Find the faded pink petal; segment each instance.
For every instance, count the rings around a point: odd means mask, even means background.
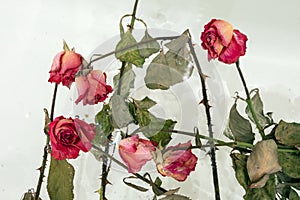
[[[194,171],[197,163],[197,159],[198,159],[191,151],[191,149],[187,149],[192,145],[190,141],[186,142],[188,143],[179,144],[175,146],[168,147],[162,156],[162,160],[157,160],[157,168],[159,172],[160,173],[164,176],[170,176],[179,181],[184,181],[191,172],[192,171]],[[180,150],[177,149],[179,148]]]
[[[112,92],[112,87],[106,84],[106,74],[104,73],[100,70],[91,70],[86,76],[82,76],[76,77],[75,82],[76,80],[76,85],[78,92],[79,96],[75,103],[78,104],[82,99],[84,105],[88,104],[91,105],[97,104],[99,102],[103,102],[108,96],[108,94]]]
[[[141,169],[146,163],[147,162],[152,159],[152,156],[151,151],[155,151],[155,146],[151,143],[145,142],[145,140],[141,140],[138,135],[134,135],[134,136],[121,140],[119,144],[119,153],[122,159],[125,163],[128,168],[128,172],[131,173],[135,173],[141,170]]]

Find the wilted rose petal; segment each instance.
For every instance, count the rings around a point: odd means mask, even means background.
[[[65,86],[69,87],[69,89],[71,85],[75,80],[75,76],[79,69],[82,63],[82,55],[78,54],[73,51],[63,51],[61,52],[60,52],[54,57],[53,62],[51,68],[50,72],[49,70],[50,76],[48,82],[54,82],[58,84],[61,83]]]
[[[138,135],[134,135],[134,136],[121,140],[119,144],[119,153],[122,159],[125,163],[128,168],[128,172],[131,173],[135,173],[141,170],[141,169],[146,163],[147,162],[153,158],[151,151],[155,151],[155,147],[153,143],[150,141],[142,139],[141,138],[140,140]]]
[[[206,50],[208,50],[208,60],[218,58],[218,60],[227,64],[231,64],[237,62],[240,56],[245,55],[246,50],[246,46],[247,36],[237,30],[233,29],[232,25],[227,22],[223,20],[212,19],[209,23],[204,26],[204,30],[202,33],[200,38],[202,42],[201,46]]]
[[[184,144],[179,143],[178,145],[169,147],[163,152],[165,153],[158,152],[157,151],[155,160],[158,172],[164,176],[170,176],[179,181],[185,181],[190,172],[195,170],[198,158],[193,154],[189,148],[191,146],[191,142],[189,141],[186,143],[182,143]]]
[[[54,121],[49,124],[49,133],[51,145],[51,156],[57,160],[74,159],[78,157],[80,150],[87,152],[91,149],[91,143],[96,133],[95,124],[89,124],[79,119],[65,118],[61,116],[54,119]]]
[[[93,105],[98,103],[99,102],[103,102],[113,90],[111,86],[106,84],[106,74],[100,70],[92,70],[85,76],[77,76],[75,80],[78,93],[78,97],[76,101],[74,102],[77,104],[81,101],[83,101],[83,105],[90,104],[88,105]]]

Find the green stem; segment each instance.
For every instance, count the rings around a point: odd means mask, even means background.
[[[37,186],[35,194],[35,200],[38,200],[39,198],[41,188],[43,180],[46,167],[48,154],[49,144],[50,140],[49,135],[47,135],[46,142],[44,149],[42,164],[43,165],[39,168],[40,172],[40,176],[39,177]],[[57,93],[58,85],[56,82],[54,89],[52,101],[50,117],[50,121],[53,121],[54,111],[56,99]]]
[[[240,67],[239,64],[239,59],[236,63],[236,67],[238,71],[240,77],[246,94],[246,102],[250,111],[257,128],[263,140],[264,139],[266,138],[263,127],[260,124],[256,114],[254,110],[250,95],[249,91],[247,87],[246,82]]]

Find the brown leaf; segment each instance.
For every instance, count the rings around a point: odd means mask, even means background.
[[[254,147],[252,152],[249,157],[247,161],[247,169],[249,177],[252,183],[255,183],[257,188],[263,187],[263,186],[269,178],[262,176],[269,174],[272,174],[281,170],[281,167],[278,162],[277,150],[277,146],[274,140],[265,140],[257,143]]]
[[[267,174],[263,176],[260,180],[256,182],[251,184],[249,187],[250,188],[260,188],[264,187],[269,178],[269,175]]]

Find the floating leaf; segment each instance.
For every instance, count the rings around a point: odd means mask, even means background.
[[[115,94],[114,94],[111,99],[112,108],[112,119],[119,129],[120,128],[127,126],[129,123],[133,122],[133,120],[132,116],[129,111],[129,107],[125,100],[122,96]]]
[[[146,86],[150,89],[159,89],[166,90],[171,86],[181,82],[186,78],[190,77],[193,67],[188,66],[191,62],[191,58],[189,50],[187,47],[187,43],[189,38],[186,32],[178,38],[166,44],[169,50],[165,55],[161,50],[160,54],[153,59],[148,68],[144,79]]]
[[[247,192],[248,186],[250,182],[247,170],[247,162],[248,156],[244,154],[234,153],[233,152],[230,156],[232,160],[233,166],[235,173],[236,178],[241,186],[242,186]]]
[[[160,50],[160,46],[159,43],[150,36],[147,29],[146,28],[145,34],[141,41],[139,42],[144,44],[139,44],[138,46],[139,52],[142,57],[147,58],[151,56],[152,54],[156,53]],[[146,41],[150,41],[152,42],[148,42]],[[142,42],[146,42],[148,43],[144,43]]]
[[[97,145],[101,144],[102,145],[106,144],[107,140],[108,140],[107,137],[113,132],[114,128],[112,124],[112,112],[108,104],[103,104],[102,110],[100,112],[99,111],[95,117],[96,128],[96,132],[97,130],[95,137],[92,142],[92,143]]]
[[[270,118],[265,116],[264,114],[263,107],[263,103],[261,99],[258,90],[255,95],[251,98],[253,109],[256,114],[256,116],[260,125],[263,127],[271,123],[271,122]],[[255,122],[248,106],[247,106],[245,111],[247,114],[249,118],[252,122]]]
[[[158,200],[191,200],[191,198],[181,195],[177,194],[172,194],[174,195],[169,195]]]
[[[291,146],[300,146],[300,124],[296,123],[288,123],[282,120],[281,120],[276,128],[275,132],[275,136],[278,141],[283,144]]]
[[[271,175],[267,182],[266,183],[264,187],[260,188],[249,188],[244,196],[244,199],[247,200],[274,200],[275,198],[276,189],[275,184],[275,180],[274,175]]]
[[[172,138],[171,137],[171,133],[168,131],[165,130],[172,130],[177,122],[169,119],[167,120],[166,120],[159,118],[154,117],[151,113],[150,115],[150,121],[148,125],[140,128],[140,131],[143,132],[144,135],[152,141],[154,141],[161,145],[163,147],[164,147],[169,143]]]
[[[117,45],[115,51],[116,51],[115,56],[120,60],[124,62],[132,63],[138,67],[140,67],[144,64],[145,60],[139,53],[136,40],[135,39],[130,31],[127,31],[122,37],[118,44]]]
[[[281,170],[281,167],[278,162],[277,150],[277,146],[274,140],[265,140],[257,143],[253,148],[252,152],[249,157],[247,161],[247,169],[249,177],[252,183],[255,183],[259,181],[258,187],[265,184],[261,183],[263,182],[259,182],[263,177],[263,176],[268,174],[272,174]],[[264,179],[265,181],[264,183],[268,180]],[[255,186],[254,184],[253,187]]]
[[[113,80],[114,84],[114,89],[115,87],[118,91],[119,85],[119,83],[121,83],[121,87],[119,92],[119,96],[120,95],[126,98],[127,97],[129,96],[130,89],[134,87],[134,81],[136,76],[133,70],[132,69],[132,64],[127,64],[127,65],[124,69],[124,71],[121,80],[120,79],[120,73],[115,76],[114,76]]]
[[[283,152],[278,152],[278,157],[279,163],[282,168],[282,172],[283,172],[292,178],[300,178],[300,154]],[[297,166],[299,167],[294,167]]]
[[[229,127],[235,139],[235,141],[250,143],[252,144],[254,140],[254,135],[252,132],[252,128],[250,122],[246,119],[241,116],[238,112],[236,106],[236,102],[232,107],[230,111],[229,118]]]
[[[135,105],[140,109],[147,110],[154,106],[155,104],[156,106],[156,102],[151,99],[150,98],[146,96],[144,99],[140,100],[134,100]]]
[[[49,173],[47,184],[47,188],[49,196],[51,200],[73,200],[74,196],[73,191],[74,188],[73,183],[74,175],[75,171],[72,165],[70,164],[65,160],[56,160],[53,158],[51,158]]]

